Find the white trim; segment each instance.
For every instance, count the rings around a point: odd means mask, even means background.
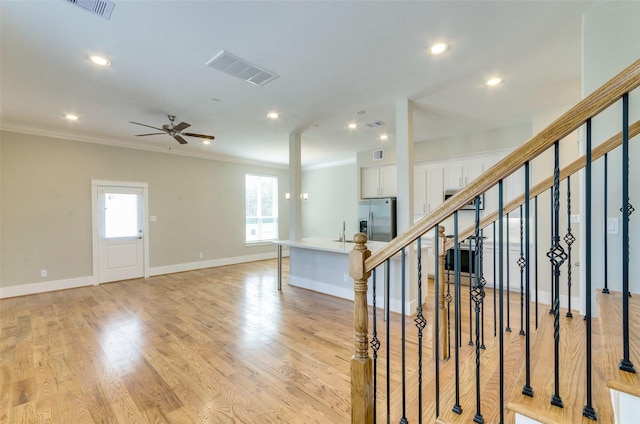
[[[50,281],[4,287],[0,287],[0,299],[27,295],[75,288],[89,286],[94,284],[94,278],[91,276],[86,276],[84,277],[80,277],[61,280]]]
[[[98,285],[96,276],[87,276],[54,281],[49,281],[4,287],[0,287],[0,299],[27,295],[94,285]],[[235,257],[190,263],[150,268],[149,273],[153,276],[216,267],[276,258],[278,254],[270,252],[259,254]]]
[[[273,259],[277,258],[277,254],[273,252],[266,253],[218,259],[203,261],[156,267],[153,267],[148,271],[151,276],[161,275],[194,270],[243,263],[269,259]]]
[[[100,222],[98,210],[98,191],[99,187],[117,187],[138,188],[143,190],[143,214],[144,226],[143,249],[143,278],[149,278],[149,249],[150,245],[149,238],[149,232],[148,193],[148,183],[144,182],[138,182],[110,180],[92,179],[91,184],[92,220],[92,243],[93,277],[94,284],[99,284],[99,230]]]

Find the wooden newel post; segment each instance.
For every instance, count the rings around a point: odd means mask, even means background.
[[[434,337],[438,337],[440,341],[440,359],[449,359],[448,351],[448,321],[445,297],[446,299],[445,274],[445,258],[446,254],[445,247],[446,242],[445,229],[442,225],[438,225],[438,239],[439,243],[438,248],[438,270],[439,280],[434,284],[438,284],[439,290],[438,306],[439,310],[439,334],[435,334]],[[436,326],[433,326],[435,333]]]
[[[367,236],[362,233],[356,233],[353,240],[355,245],[349,256],[349,272],[354,281],[354,321],[355,349],[351,361],[351,394],[352,424],[373,424],[373,382],[372,359],[369,355],[368,348],[368,308],[367,301],[368,279],[372,272],[365,272],[365,261],[372,255],[366,246]]]

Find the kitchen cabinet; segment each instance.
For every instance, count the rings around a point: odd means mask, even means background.
[[[420,164],[414,166],[414,215],[425,215],[432,211],[443,202],[443,193],[444,189],[443,174],[443,166],[439,165],[434,165]]]
[[[444,169],[444,188],[448,190],[453,189],[460,189],[464,187],[484,172],[484,162],[477,158],[447,164]]]
[[[397,195],[397,170],[395,165],[384,165],[386,166],[361,168],[361,198],[394,197]]]

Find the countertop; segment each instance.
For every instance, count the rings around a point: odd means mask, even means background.
[[[306,249],[348,254],[354,247],[354,242],[345,242],[345,243],[328,238],[316,237],[311,238],[305,238],[297,240],[283,240],[273,241],[273,243],[279,245]],[[366,245],[371,252],[375,252],[388,244],[387,242],[371,241],[367,241]]]

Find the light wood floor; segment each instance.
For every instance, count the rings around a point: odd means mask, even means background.
[[[263,261],[82,288],[0,300],[0,423],[346,423],[350,421],[349,361],[352,354],[352,302],[284,285],[282,292],[276,290],[276,261]]]
[[[280,293],[276,289],[276,260],[269,260],[75,289],[0,300],[0,423],[339,423],[350,423],[350,359],[353,353],[353,302],[285,285]],[[415,422],[417,354],[418,346],[414,316],[402,320],[398,314],[391,314],[389,336],[398,341],[403,320],[407,330],[409,422]],[[431,328],[432,301],[427,302],[424,313],[427,319],[423,342],[423,367],[425,422],[433,422],[434,397]],[[392,422],[401,415],[400,349],[397,343],[390,348]],[[384,346],[379,353],[378,408],[381,420],[386,415],[385,378],[386,354]],[[492,290],[487,290],[485,301],[485,335],[488,352],[494,344]],[[513,342],[522,345],[518,293],[511,293],[511,322]],[[463,300],[461,357],[470,358],[474,351],[469,345],[468,303]],[[441,387],[451,383],[454,361],[442,364]],[[378,336],[383,343],[387,335],[383,320],[378,320]],[[442,410],[451,408],[451,400],[443,393]],[[540,306],[540,315],[547,313],[548,307]],[[473,377],[468,376],[466,386],[472,386]],[[285,260],[284,277],[286,283],[288,266]]]

